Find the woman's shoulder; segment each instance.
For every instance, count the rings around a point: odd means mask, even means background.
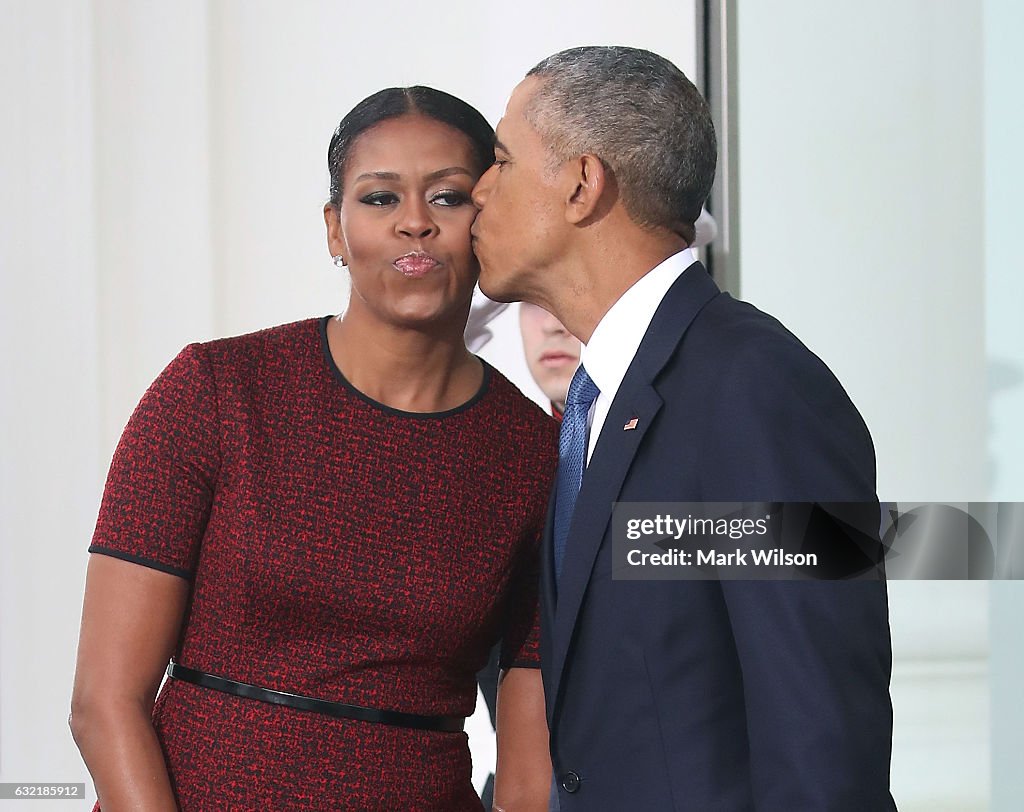
[[[323,318],[310,318],[234,336],[218,338],[189,345],[186,349],[203,357],[219,380],[239,372],[246,379],[253,373],[284,372],[299,367],[302,361],[314,361],[318,357],[320,342],[318,333]]]
[[[518,387],[495,368],[487,364],[490,377],[489,388],[492,406],[511,432],[521,433],[525,432],[536,437],[537,442],[547,444],[552,443],[557,445],[559,427],[557,421],[521,392]]]
[[[167,383],[185,387],[209,386],[219,390],[228,387],[246,386],[273,378],[285,380],[295,375],[300,375],[318,362],[320,350],[320,339],[318,333],[324,318],[311,318],[239,335],[190,343],[171,361],[154,384],[158,387]]]
[[[214,339],[199,343],[204,351],[212,358],[251,357],[263,354],[286,353],[295,349],[308,350],[310,346],[318,347],[318,337],[323,317],[305,319],[280,325],[264,328],[244,334]]]

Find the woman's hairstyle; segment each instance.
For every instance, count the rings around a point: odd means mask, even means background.
[[[688,243],[694,242],[694,225],[714,180],[717,156],[716,137],[709,107],[694,85],[669,60],[645,50],[620,46],[590,46],[570,49],[546,58],[527,73],[541,80],[524,113],[550,151],[554,165],[583,153],[595,153],[616,176],[626,210],[634,221],[645,226],[665,227],[682,234]]]
[[[481,173],[494,161],[494,130],[475,108],[458,98],[442,91],[422,86],[403,88],[388,88],[375,93],[358,103],[342,120],[335,131],[328,148],[327,159],[330,176],[330,204],[340,205],[346,162],[353,146],[359,136],[381,122],[409,114],[418,114],[450,126],[464,134],[470,142]]]

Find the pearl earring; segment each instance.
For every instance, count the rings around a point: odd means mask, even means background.
[[[341,268],[347,265],[343,256],[339,254],[333,257],[333,261],[336,267]]]

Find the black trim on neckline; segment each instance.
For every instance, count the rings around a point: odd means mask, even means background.
[[[479,389],[468,401],[451,409],[435,412],[415,412],[400,410],[377,401],[356,388],[341,372],[331,355],[327,333],[327,324],[334,316],[327,315],[321,318],[318,325],[323,358],[332,377],[342,385],[344,389],[369,405],[387,414],[397,417],[419,419],[435,419],[449,417],[468,410],[480,402],[489,391],[493,369],[489,363],[479,356],[475,356],[481,362],[483,369],[483,378]]]

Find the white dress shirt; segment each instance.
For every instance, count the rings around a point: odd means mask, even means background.
[[[589,428],[587,458],[589,462],[615,396],[659,305],[671,286],[686,269],[697,260],[692,249],[687,248],[665,260],[634,283],[612,306],[597,325],[589,341],[581,350],[581,362],[600,391],[590,411],[588,418]]]

